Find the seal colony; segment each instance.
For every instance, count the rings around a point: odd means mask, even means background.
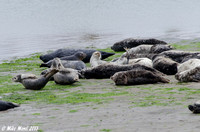
[[[113,81],[115,85],[136,85],[145,84],[164,83],[168,83],[171,81],[164,76],[169,75],[174,75],[177,80],[181,82],[192,82],[190,81],[200,82],[200,53],[198,52],[179,51],[174,49],[172,46],[163,41],[155,39],[135,39],[129,38],[115,43],[111,48],[112,50],[117,51],[124,51],[120,57],[114,58],[111,62],[103,60],[104,59],[115,54],[106,52],[87,49],[60,49],[56,50],[51,53],[39,56],[44,63],[41,64],[40,67],[49,67],[40,74],[39,78],[32,74],[19,74],[12,78],[13,81],[21,83],[26,89],[37,90],[41,90],[49,81],[53,80],[56,84],[61,85],[70,85],[79,81],[80,78],[91,79],[100,79],[109,78]],[[196,103],[187,107],[194,113],[198,113],[195,111],[199,111],[199,104]],[[90,62],[90,67],[86,67],[86,63]]]

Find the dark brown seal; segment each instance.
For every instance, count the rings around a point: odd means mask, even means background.
[[[124,40],[123,40],[119,42],[116,42],[111,48],[112,50],[117,51],[125,51],[124,47],[125,48],[131,48],[141,45],[145,45],[143,44],[148,45],[163,44],[167,44],[166,42],[152,38],[153,39],[137,39],[129,38]]]
[[[158,71],[157,70],[150,67],[149,67],[142,65],[136,64],[134,65],[100,65],[96,67],[90,69],[82,70],[80,71],[82,72],[80,72],[83,77],[88,79],[93,78],[100,79],[105,78],[109,78],[115,74],[116,72],[132,70],[134,69],[141,70],[146,70],[154,72],[160,75],[164,75],[164,74]]]
[[[159,82],[165,83],[169,83],[169,80],[159,75],[155,72],[150,71],[146,70],[130,70],[128,71],[124,71],[115,73],[111,78],[115,83],[117,85],[130,85],[147,84],[151,84]]]

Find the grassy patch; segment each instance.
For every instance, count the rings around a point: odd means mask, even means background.
[[[69,113],[73,113],[78,112],[78,110],[70,110]]]
[[[194,42],[182,41],[178,43],[169,44],[172,45],[175,49],[184,50],[189,50],[187,51],[191,50],[196,51],[200,51],[200,42]]]
[[[104,132],[111,132],[111,129],[102,129],[99,131]]]
[[[31,115],[40,115],[40,113],[34,113]]]

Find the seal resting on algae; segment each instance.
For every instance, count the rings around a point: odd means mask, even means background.
[[[165,83],[169,83],[169,80],[159,75],[157,75],[157,72],[149,71],[144,69],[142,70],[133,70],[118,72],[114,74],[111,78],[115,83],[117,85],[130,85],[147,84],[151,84],[159,82]]]
[[[87,63],[88,62],[89,62],[92,55],[96,50],[86,49],[59,49],[51,53],[43,55],[40,56],[40,59],[44,62],[48,62],[48,61],[53,59],[57,57],[59,58],[72,55],[78,52],[82,52],[86,54],[86,56],[83,60],[83,62]],[[100,51],[102,55],[102,59],[104,59],[115,54],[116,53],[111,53]]]
[[[117,51],[125,51],[124,48],[131,48],[141,45],[148,45],[163,44],[167,44],[166,42],[159,40],[151,38],[153,39],[137,39],[129,38],[124,40],[123,40],[119,42],[116,42],[111,48],[112,50]]]
[[[137,64],[133,65],[113,65],[109,64],[111,65],[100,65],[96,67],[89,69],[85,69],[80,71],[80,72],[82,76],[83,77],[87,79],[94,78],[98,79],[109,78],[115,74],[116,72],[132,70],[136,69],[139,70],[146,70],[154,72],[160,75],[164,75],[164,74],[158,71],[157,70],[150,67],[149,67],[142,65]]]
[[[55,68],[59,69],[59,72],[58,72],[53,76],[55,83],[59,84],[64,85],[72,84],[78,81],[79,81],[79,74],[77,70],[70,68],[65,68],[62,64],[60,59],[59,58],[55,58],[52,64],[51,68]]]
[[[56,69],[49,69],[45,74],[40,76],[41,77],[36,77],[35,75],[31,74],[23,74],[17,75],[17,76],[12,78],[12,79],[14,82],[18,82],[22,83],[23,86],[27,89],[35,90],[39,90],[43,88],[48,82],[51,77],[59,71]]]
[[[178,69],[177,70],[178,63],[174,61],[169,58],[163,56],[155,55],[153,58],[153,68],[154,68],[163,73],[169,75],[175,75],[177,73]]]
[[[4,111],[12,108],[19,107],[19,105],[17,104],[5,101],[1,101],[0,99],[0,111]]]

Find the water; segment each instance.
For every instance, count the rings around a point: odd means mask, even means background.
[[[200,14],[199,16],[200,8],[200,0],[166,0],[168,1],[160,0],[44,0],[36,0],[32,1],[28,0],[0,0],[0,62],[3,60],[18,56],[25,56],[37,52],[44,52],[49,50],[53,50],[64,47],[75,48],[91,47],[104,48],[111,46],[115,42],[129,37],[140,38],[145,38],[154,37],[167,41],[181,39],[192,39],[200,37]]]

